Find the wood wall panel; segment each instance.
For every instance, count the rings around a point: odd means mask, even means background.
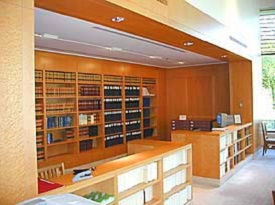
[[[222,112],[229,113],[230,109],[229,88],[229,71],[228,64],[219,64],[215,65],[199,66],[194,67],[182,68],[167,70],[166,73],[167,79],[166,83],[167,101],[167,126],[169,127],[167,135],[169,137],[170,123],[172,119],[178,119],[179,114],[186,114],[188,118],[208,118],[215,119],[217,113]]]
[[[34,18],[33,1],[24,2],[26,5],[22,1],[10,0],[8,1],[0,0],[0,27],[2,32],[0,34],[0,77],[0,88],[1,92],[0,111],[1,115],[0,122],[1,127],[0,132],[0,167],[1,171],[0,176],[0,205],[12,205],[37,195],[37,174],[35,129],[34,76]]]

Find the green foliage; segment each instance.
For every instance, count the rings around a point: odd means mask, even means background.
[[[262,76],[263,80],[262,80],[264,88],[271,89],[272,93],[273,102],[275,102],[275,56],[263,56],[262,59]]]

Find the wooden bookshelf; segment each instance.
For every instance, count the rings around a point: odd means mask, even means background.
[[[50,180],[66,186],[41,194],[42,195],[68,193],[73,193],[82,196],[97,191],[113,195],[114,197],[113,205],[128,204],[156,205],[163,204],[174,205],[172,198],[179,197],[176,201],[180,201],[182,205],[192,201],[192,149],[191,145],[185,145],[181,143],[170,142],[151,140],[134,140],[127,143],[129,155],[125,157],[99,165],[97,166],[92,178],[84,180],[74,183],[72,182],[73,174],[66,174]]]
[[[171,136],[171,140],[176,142],[191,143],[193,146],[193,172],[194,178],[203,183],[210,183],[214,185],[220,185],[223,183],[237,171],[242,166],[239,166],[251,159],[251,155],[253,152],[253,128],[252,123],[248,123],[241,125],[234,125],[226,127],[226,131],[217,131],[207,132],[199,131],[197,132],[180,130],[172,131]]]
[[[158,137],[157,79],[135,76],[91,73],[80,71],[76,72],[71,70],[66,71],[57,69],[49,70],[44,69],[42,70],[35,70],[36,120],[38,159],[39,167],[47,166],[54,163],[62,158],[65,163],[69,156],[87,153],[91,151],[100,153],[117,145],[126,145],[126,142],[137,139],[148,139]],[[87,163],[87,157],[83,163]],[[79,162],[81,165],[81,157]]]

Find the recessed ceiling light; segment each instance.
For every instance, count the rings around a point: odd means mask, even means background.
[[[149,58],[154,59],[162,59],[162,57],[156,56],[149,56]]]
[[[184,64],[186,63],[181,61],[179,62],[177,63],[179,64]]]
[[[125,19],[124,17],[116,16],[117,17],[113,17],[112,20],[113,22],[120,23],[126,20]]]
[[[183,45],[186,46],[192,46],[194,43],[190,41],[186,41],[188,42],[184,42]]]
[[[123,49],[122,48],[114,47],[105,47],[105,49],[113,51],[123,51]]]
[[[221,58],[226,58],[228,56],[226,55],[222,55]]]
[[[56,35],[44,33],[42,36],[42,37],[50,39],[56,39],[60,38]]]

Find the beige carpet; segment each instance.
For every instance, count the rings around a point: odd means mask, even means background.
[[[224,184],[220,187],[214,187],[194,184],[193,193],[193,205],[273,205],[271,190],[275,189],[275,150],[268,150],[266,155],[262,157],[261,153],[253,158],[254,159],[245,166],[237,173]]]

